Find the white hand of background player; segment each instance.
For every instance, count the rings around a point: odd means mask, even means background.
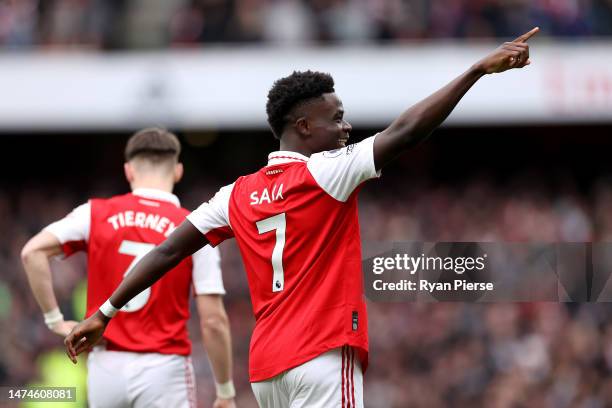
[[[213,408],[236,408],[235,400],[233,398],[231,399],[225,399],[217,398],[213,404]]]
[[[67,336],[78,323],[79,322],[73,321],[63,321],[63,320],[59,322],[52,326],[51,330],[56,334],[62,337],[63,338]]]

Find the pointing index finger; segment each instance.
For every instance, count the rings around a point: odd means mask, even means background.
[[[513,42],[518,43],[524,43],[526,42],[534,35],[539,31],[539,27],[536,27],[534,28],[528,32],[516,38]]]

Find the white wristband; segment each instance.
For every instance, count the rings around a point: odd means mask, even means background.
[[[110,300],[107,300],[99,309],[101,313],[105,315],[106,317],[111,318],[115,316],[118,311],[118,309],[113,306],[110,302]]]
[[[56,307],[56,308],[48,312],[44,313],[44,319],[45,323],[50,330],[52,330],[54,326],[58,323],[63,321],[64,320],[63,315],[60,311],[59,307]]]
[[[219,398],[225,399],[229,399],[234,398],[236,394],[234,385],[232,380],[222,384],[216,383],[215,382],[216,392],[216,396]]]

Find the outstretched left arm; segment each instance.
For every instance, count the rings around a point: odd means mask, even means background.
[[[413,106],[400,115],[391,125],[377,136],[374,145],[374,158],[376,169],[379,170],[406,150],[422,141],[445,120],[468,90],[485,74],[498,73],[514,68],[522,68],[530,64],[527,40],[539,31],[537,27],[512,41],[503,44],[490,54],[475,64],[471,68],[441,89]]]

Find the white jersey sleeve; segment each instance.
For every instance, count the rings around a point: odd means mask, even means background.
[[[47,226],[43,230],[49,232],[59,239],[61,244],[65,244],[69,242],[88,242],[89,238],[91,219],[91,207],[89,202],[76,207],[71,213],[69,213],[66,217]]]
[[[373,145],[376,136],[372,136],[358,143],[350,145],[341,149],[323,152],[312,155],[307,163],[307,167],[317,183],[330,195],[341,202],[345,202],[357,187],[363,182],[369,179],[375,178],[380,176],[380,172],[376,171],[374,162]]]
[[[211,200],[202,204],[195,210],[186,217],[208,240],[212,246],[216,246],[225,239],[233,235],[229,219],[229,202],[234,185],[233,183],[220,189]]]
[[[196,295],[217,294],[222,295],[226,293],[224,287],[222,278],[220,253],[218,248],[214,248],[207,245],[192,255],[193,267],[193,282]]]

